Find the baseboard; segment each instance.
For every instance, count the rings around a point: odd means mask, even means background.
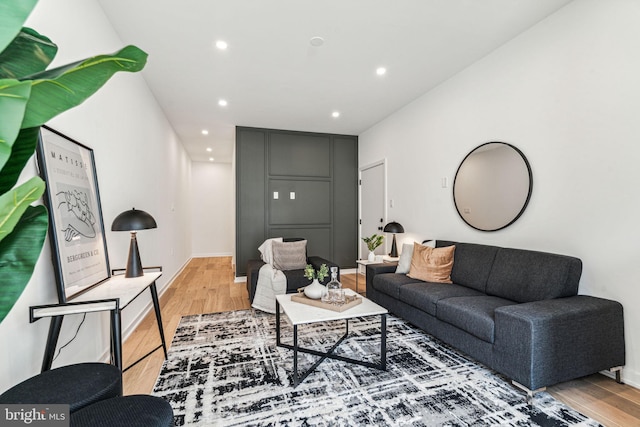
[[[193,253],[192,258],[199,258],[218,257],[226,257],[233,256],[233,253],[227,252],[223,252],[221,253],[204,253],[194,254]]]
[[[637,373],[625,367],[621,371],[621,382],[632,387],[640,389],[640,378]],[[604,371],[600,371],[599,373],[607,377],[615,380],[615,373],[608,370]]]
[[[236,277],[235,276],[234,283],[246,283],[246,276],[238,276],[240,277]]]

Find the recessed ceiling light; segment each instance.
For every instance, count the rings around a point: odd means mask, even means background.
[[[228,47],[228,43],[222,40],[217,40],[215,44],[218,49],[222,50],[226,50]]]
[[[340,116],[340,112],[336,111],[332,112],[332,117],[334,118],[338,118]]]
[[[317,36],[310,38],[310,44],[315,47],[319,47],[323,45],[324,43],[324,39],[321,37]]]
[[[385,72],[387,71],[385,67],[378,67],[376,70],[376,74],[380,76],[381,76],[387,73]]]
[[[215,159],[212,157],[210,157],[209,160],[211,162],[213,162]]]
[[[222,99],[221,98],[218,102],[218,105],[224,107],[228,105],[228,102],[226,100]]]
[[[209,147],[207,148],[206,149],[207,152],[212,152],[212,148]]]
[[[209,131],[205,129],[204,129],[201,131],[202,135],[208,135],[209,133]]]

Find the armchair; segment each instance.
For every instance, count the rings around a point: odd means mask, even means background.
[[[247,262],[247,277],[246,284],[250,302],[253,303],[258,279],[258,275],[260,268],[266,263],[260,259],[252,259]],[[296,292],[298,288],[306,286],[310,283],[309,279],[304,277],[304,269],[297,269],[295,270],[285,270],[283,272],[287,279],[287,293],[291,293]],[[315,269],[319,269],[322,264],[326,264],[330,268],[334,266],[339,267],[337,264],[318,256],[307,256],[307,264],[311,264]],[[284,238],[283,242],[291,242],[303,240],[302,238]],[[331,280],[329,276],[320,282],[324,284]],[[340,272],[338,269],[338,281]]]

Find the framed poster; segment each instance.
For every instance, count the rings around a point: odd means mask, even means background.
[[[93,150],[86,146],[46,126],[42,126],[38,146],[38,161],[41,176],[46,183],[45,202],[49,210],[49,234],[56,277],[59,302],[62,303],[110,277],[109,265]]]

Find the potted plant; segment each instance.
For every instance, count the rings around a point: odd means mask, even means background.
[[[325,279],[324,278],[328,276],[329,272],[327,265],[323,263],[319,270],[315,270],[311,264],[307,264],[304,270],[304,277],[312,281],[312,283],[304,288],[304,294],[309,298],[314,299],[320,299],[326,287],[319,282]]]
[[[384,237],[385,236],[374,234],[370,237],[363,237],[362,239],[366,244],[369,251],[368,257],[368,261],[372,262],[375,261],[375,255],[374,250],[378,247],[383,243]]]
[[[49,70],[46,69],[57,53],[57,47],[50,39],[23,25],[38,0],[3,0],[0,4],[0,268],[2,275],[0,285],[0,322],[5,318],[30,279],[44,243],[48,227],[48,212],[43,205],[31,206],[44,194],[45,184],[38,176],[16,186],[21,172],[34,153],[38,142],[40,126],[59,114],[83,102],[105,84],[108,79],[118,71],[138,72],[146,64],[147,54],[135,46],[128,46],[113,54],[97,56]]]

